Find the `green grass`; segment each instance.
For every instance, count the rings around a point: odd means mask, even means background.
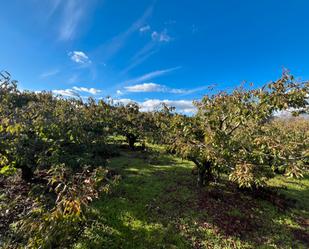
[[[116,186],[111,194],[102,198],[93,205],[93,221],[87,226],[74,248],[106,248],[113,249],[126,248],[131,249],[150,248],[307,248],[303,236],[308,231],[300,221],[308,221],[309,187],[309,181],[308,177],[302,180],[294,180],[278,177],[269,183],[274,186],[287,186],[281,191],[290,197],[297,200],[297,204],[294,209],[287,211],[281,211],[268,201],[253,198],[247,195],[233,191],[224,183],[213,184],[202,190],[196,188],[195,178],[191,173],[193,165],[189,162],[175,157],[159,153],[155,148],[151,153],[122,151],[121,156],[114,158],[110,161],[109,166],[119,172],[122,176],[120,183]]]

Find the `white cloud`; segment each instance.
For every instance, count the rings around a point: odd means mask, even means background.
[[[56,95],[61,95],[65,97],[72,97],[72,98],[76,97],[80,97],[79,93],[84,93],[92,95],[96,95],[102,92],[101,90],[93,88],[79,87],[74,86],[73,88],[68,89],[52,90],[52,93]]]
[[[176,89],[167,87],[167,86],[154,83],[145,83],[141,84],[137,84],[132,86],[128,86],[124,88],[129,92],[162,92],[179,94],[182,93],[186,93],[186,90],[180,89]]]
[[[153,31],[151,35],[152,39],[152,40],[160,42],[170,42],[172,39],[168,34],[166,29],[161,32]]]
[[[163,86],[155,83],[142,83],[144,84],[139,84],[131,86],[129,86],[125,87],[126,90],[130,92],[160,92],[164,91],[164,90]]]
[[[73,51],[68,53],[68,56],[70,56],[71,60],[79,64],[87,64],[91,63],[91,61],[87,55],[84,52],[80,51]]]
[[[65,97],[79,97],[78,93],[75,91],[71,89],[67,89],[63,90],[52,90],[52,93],[56,95],[61,95]]]
[[[134,103],[138,103],[136,101],[129,99],[115,99],[112,101],[116,104],[121,104],[126,105],[133,102]]]
[[[117,99],[119,100],[114,100],[114,103],[118,103],[121,104],[126,105],[133,102],[137,103],[140,107],[141,109],[139,110],[144,111],[153,111],[160,107],[163,103],[171,107],[175,107],[177,112],[188,114],[192,114],[196,112],[196,108],[191,100],[168,100],[150,99],[143,102],[137,102],[133,100],[129,99]]]
[[[142,27],[138,30],[141,32],[146,32],[150,30],[152,28],[148,25]]]
[[[191,89],[185,89],[171,88],[164,85],[154,83],[150,82],[152,83],[145,83],[128,86],[124,87],[127,92],[157,92],[168,93],[185,95],[192,94],[196,92],[198,92],[206,90],[211,90],[211,86],[204,86]],[[126,92],[122,92],[122,94],[124,93]]]
[[[73,89],[74,90],[78,92],[83,92],[95,95],[101,93],[102,91],[98,89],[93,88],[79,87],[74,86]]]
[[[117,90],[116,93],[118,95],[123,95],[123,92],[121,90]]]
[[[175,107],[177,112],[187,113],[187,114],[191,113],[191,114],[195,112],[197,110],[196,109],[191,100],[165,100],[153,99],[149,99],[151,100],[147,100],[141,103],[141,111],[152,111],[159,107],[163,103],[171,107]]]
[[[276,117],[283,118],[292,118],[293,116],[293,112],[301,111],[305,111],[305,113],[300,114],[301,117],[309,118],[309,116],[306,111],[306,108],[292,108],[292,107],[285,110],[277,111],[276,111],[272,114]]]

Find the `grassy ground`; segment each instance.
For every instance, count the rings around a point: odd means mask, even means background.
[[[197,189],[195,179],[191,172],[193,166],[191,163],[172,156],[160,154],[154,151],[148,153],[123,151],[120,156],[112,159],[109,166],[119,172],[123,177],[119,184],[111,195],[101,199],[94,204],[94,222],[86,228],[74,248],[107,248],[111,249],[128,248],[134,249],[145,248],[149,249],[154,248],[308,248],[309,194],[309,177],[302,180],[294,180],[277,177],[269,183],[273,186],[286,186],[280,190],[288,196],[296,200],[292,209],[278,205],[274,205],[276,201],[253,198],[249,194],[241,193],[231,184],[224,182],[217,183],[201,190]]]

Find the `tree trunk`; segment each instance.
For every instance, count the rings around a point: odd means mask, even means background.
[[[29,167],[25,166],[23,166],[21,167],[22,173],[22,179],[27,182],[31,182],[33,178],[34,175],[32,171]]]
[[[141,149],[142,151],[146,151],[146,144],[144,140],[142,143]]]
[[[211,167],[212,165],[210,161],[207,161],[201,162],[194,158],[190,159],[196,164],[198,171],[198,176],[197,183],[198,187],[202,187],[209,183],[209,182],[213,180],[212,169]]]
[[[197,183],[198,187],[203,187],[205,184],[205,177],[206,169],[203,167],[199,167],[198,170],[198,176]]]
[[[129,146],[130,149],[133,150],[135,149],[135,145],[134,145],[137,140],[137,137],[135,135],[129,134],[125,137],[127,137],[127,139]]]
[[[212,172],[211,162],[208,161],[204,163],[204,165],[206,172],[206,179],[207,183],[208,183],[214,180],[214,178]]]

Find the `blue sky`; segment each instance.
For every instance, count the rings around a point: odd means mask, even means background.
[[[254,82],[256,87],[280,77],[283,68],[287,68],[296,76],[302,79],[309,79],[309,14],[309,1],[305,0],[188,0],[61,0],[11,0],[1,2],[0,28],[1,32],[0,51],[0,70],[8,70],[19,83],[20,88],[38,91],[49,90],[57,94],[72,96],[78,94],[83,97],[92,96],[98,99],[107,96],[126,102],[130,100],[138,101],[144,109],[151,109],[161,101],[178,107],[180,111],[191,113],[192,109],[191,101],[199,99],[205,94],[209,94],[209,86],[216,85],[215,90],[230,89],[244,82]]]

